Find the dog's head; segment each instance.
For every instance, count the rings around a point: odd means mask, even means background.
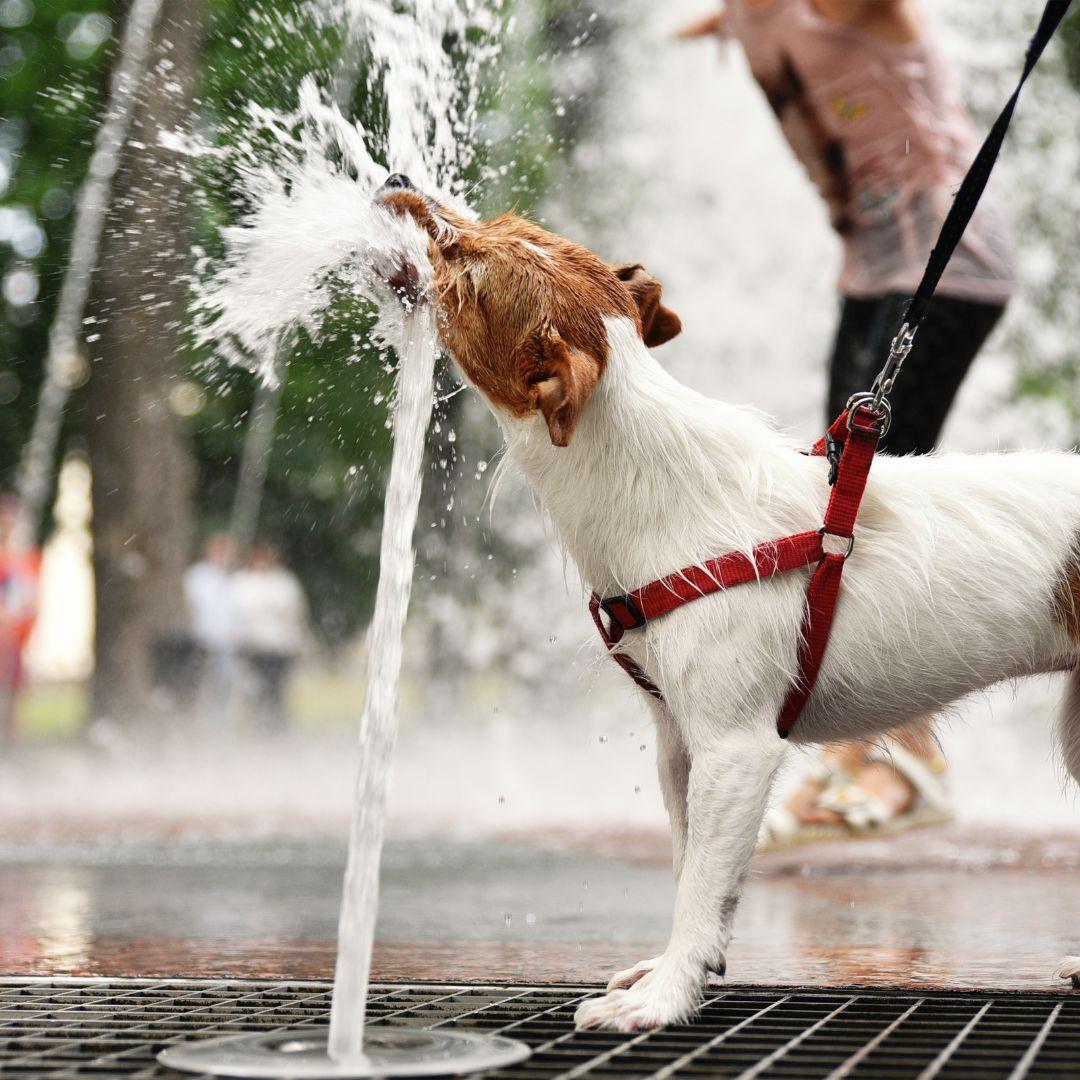
[[[588,250],[515,215],[504,215],[486,222],[471,221],[417,191],[406,177],[395,173],[375,195],[377,202],[393,213],[411,216],[428,235],[441,342],[470,382],[487,398],[493,407],[520,419],[541,412],[554,446],[568,446],[582,410],[603,374],[608,348],[603,318],[622,315],[634,321],[646,346],[660,345],[681,331],[679,317],[661,304],[661,285],[639,265],[610,266]],[[388,280],[401,295],[414,301],[420,287],[410,266],[404,266]]]

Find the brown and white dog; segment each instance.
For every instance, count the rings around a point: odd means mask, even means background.
[[[492,410],[504,433],[508,459],[522,470],[589,588],[616,595],[718,555],[818,526],[828,497],[826,461],[803,455],[756,412],[708,400],[672,379],[648,351],[679,333],[679,319],[661,303],[661,286],[638,265],[613,267],[587,250],[514,215],[472,222],[414,190],[405,177],[394,176],[376,197],[391,213],[411,216],[427,233],[441,343]],[[1058,733],[1065,766],[1080,781],[1080,457],[1062,452],[880,458],[870,476],[823,669],[791,741],[804,744],[877,734],[1004,679],[1065,668],[1072,672]],[[671,823],[678,890],[671,938],[664,955],[613,976],[607,994],[579,1007],[578,1025],[630,1031],[681,1021],[694,1014],[709,973],[724,973],[732,920],[785,744],[776,734],[777,714],[794,675],[808,570],[711,595],[626,634],[621,645],[663,692],[664,702],[653,702],[661,784]],[[1080,984],[1080,957],[1063,960],[1058,974]],[[404,270],[394,284],[408,292],[419,287]]]

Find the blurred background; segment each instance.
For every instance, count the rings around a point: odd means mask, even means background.
[[[13,851],[72,837],[341,836],[351,796],[364,673],[365,631],[374,597],[393,370],[384,353],[366,342],[367,314],[344,305],[321,341],[295,340],[281,391],[262,390],[251,373],[205,353],[191,337],[189,282],[245,209],[242,186],[224,158],[179,161],[157,134],[192,127],[213,145],[243,139],[249,102],[288,111],[309,71],[346,112],[379,127],[362,44],[298,0],[163,0],[117,172],[82,323],[55,369],[63,419],[41,469],[39,611],[22,653],[25,674],[0,751],[0,830]],[[739,50],[675,43],[670,36],[703,2],[506,0],[500,18],[500,52],[483,85],[469,199],[482,214],[515,207],[616,261],[641,261],[660,279],[685,331],[659,354],[678,378],[713,396],[759,407],[809,443],[821,430],[840,252],[821,203],[782,138]],[[495,499],[488,488],[500,448],[495,423],[443,365],[421,511],[391,823],[394,835],[663,834],[647,713],[613,665],[600,661],[577,577],[551,549],[526,492],[510,478]],[[46,359],[71,253],[76,204],[86,179],[128,5],[97,0],[0,0],[0,283],[0,491],[16,490],[42,406]],[[1073,447],[1080,424],[1080,278],[1074,225],[1080,212],[1080,13],[1075,10],[1030,82],[993,182],[1018,237],[1021,290],[967,382],[945,434],[946,448]],[[941,729],[963,823],[1052,829],[1076,819],[1050,751],[1049,729],[1061,687],[1043,679],[964,703]],[[1011,90],[1039,4],[941,0],[929,7],[981,133]],[[445,47],[466,63],[467,42],[448,40]],[[225,663],[222,634],[240,643]]]

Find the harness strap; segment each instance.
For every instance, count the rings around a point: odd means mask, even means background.
[[[797,675],[788,692],[777,719],[777,730],[781,738],[788,737],[812,692],[825,656],[845,563],[854,543],[854,526],[880,436],[881,416],[867,407],[859,406],[852,411],[845,410],[831,427],[827,437],[812,449],[811,454],[826,453],[830,441],[843,444],[836,476],[824,518],[823,537],[839,539],[844,545],[843,551],[825,550],[808,586],[797,664]]]
[[[612,650],[621,638],[624,630],[623,626],[616,622],[612,622],[610,631],[605,625],[600,615],[601,599],[597,593],[593,591],[589,603],[589,611],[600,634],[612,658],[634,681],[642,690],[659,701],[663,701],[663,695],[659,688],[649,679],[640,666],[627,654]]]
[[[820,531],[811,531],[760,544],[754,548],[749,556],[741,552],[734,552],[708,561],[700,566],[689,567],[646,585],[628,594],[598,600],[599,607],[610,617],[609,635],[613,644],[618,643],[625,631],[641,627],[648,621],[704,596],[761,578],[814,564],[823,553]]]
[[[755,546],[749,555],[735,551],[697,566],[689,567],[627,593],[602,599],[595,591],[590,600],[589,611],[610,654],[640,688],[660,701],[664,695],[631,657],[614,649],[625,633],[696,599],[743,584],[817,564],[809,584],[798,657],[798,674],[786,698],[777,721],[778,733],[786,739],[810,695],[825,654],[844,563],[852,548],[854,524],[880,433],[881,415],[861,406],[840,415],[824,438],[810,451],[813,456],[825,456],[833,446],[839,451],[835,480],[821,529],[789,536]],[[842,540],[845,549],[841,552],[826,550],[825,539]],[[605,626],[601,610],[609,617]]]

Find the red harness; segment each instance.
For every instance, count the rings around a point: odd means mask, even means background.
[[[627,594],[602,599],[594,591],[588,608],[612,657],[645,692],[662,701],[664,695],[631,657],[615,649],[626,631],[643,627],[647,622],[702,597],[732,587],[817,564],[809,582],[798,655],[798,675],[789,690],[776,722],[779,736],[787,738],[814,688],[827,645],[844,565],[854,545],[854,525],[880,435],[882,416],[864,405],[857,405],[852,412],[845,410],[809,454],[829,457],[833,467],[830,477],[832,490],[821,528],[757,545],[749,555],[733,552],[650,583]],[[825,549],[825,537],[841,540],[845,549],[838,552]],[[610,625],[605,626],[599,610],[606,612]]]

